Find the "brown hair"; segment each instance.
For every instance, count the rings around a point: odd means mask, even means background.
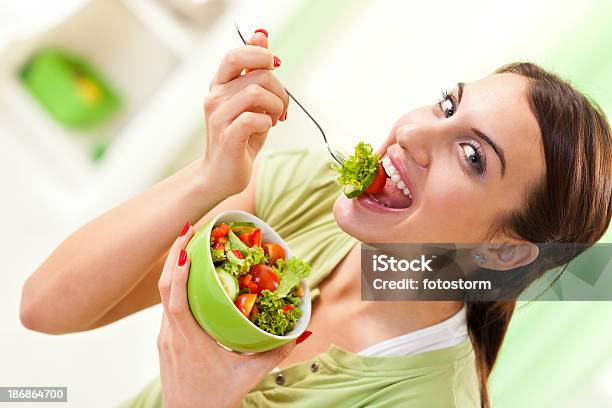
[[[612,158],[612,142],[609,125],[604,114],[599,107],[565,81],[535,64],[523,62],[507,65],[498,69],[495,73],[511,73],[523,76],[528,79],[527,94],[530,107],[539,125],[545,159],[545,176],[529,193],[522,208],[501,217],[498,229],[510,235],[538,244],[560,243],[565,244],[580,243],[574,251],[563,250],[553,255],[554,246],[539,246],[540,252],[537,259],[518,273],[507,274],[510,278],[520,280],[519,284],[515,281],[512,286],[522,290],[548,270],[555,267],[565,265],[589,246],[597,242],[606,231],[612,214],[612,169],[609,163]],[[469,334],[474,347],[481,392],[481,407],[486,408],[490,406],[487,387],[487,382],[497,357],[515,307],[515,301],[467,301],[467,321]]]

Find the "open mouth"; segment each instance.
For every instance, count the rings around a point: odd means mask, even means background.
[[[382,191],[376,194],[366,194],[365,200],[369,200],[370,204],[375,204],[390,209],[405,209],[410,207],[413,202],[412,194],[406,184],[401,178],[399,173],[395,167],[391,162],[389,156],[385,156],[382,161],[383,167],[388,177],[387,177],[385,185]]]

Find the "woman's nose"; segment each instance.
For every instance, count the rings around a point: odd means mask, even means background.
[[[396,138],[397,144],[411,156],[415,163],[422,167],[428,167],[431,160],[431,155],[433,148],[432,144],[436,142],[432,136],[431,131],[427,127],[417,124],[404,124],[397,129],[396,134]]]

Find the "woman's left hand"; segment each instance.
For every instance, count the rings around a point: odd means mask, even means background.
[[[295,346],[295,341],[277,349],[248,356],[243,356],[224,350],[200,328],[190,312],[187,299],[187,284],[190,262],[184,249],[194,233],[194,228],[190,226],[188,231],[174,242],[167,257],[158,285],[163,307],[163,316],[158,342],[161,381],[164,407],[235,407],[249,391],[257,385],[263,377],[288,356]]]

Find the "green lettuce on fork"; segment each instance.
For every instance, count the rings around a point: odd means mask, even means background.
[[[347,198],[355,198],[365,192],[375,194],[381,191],[384,187],[387,176],[380,162],[380,158],[369,143],[359,142],[355,148],[354,154],[350,156],[340,165],[334,165],[333,168],[338,172],[338,183],[343,186],[343,192]]]

